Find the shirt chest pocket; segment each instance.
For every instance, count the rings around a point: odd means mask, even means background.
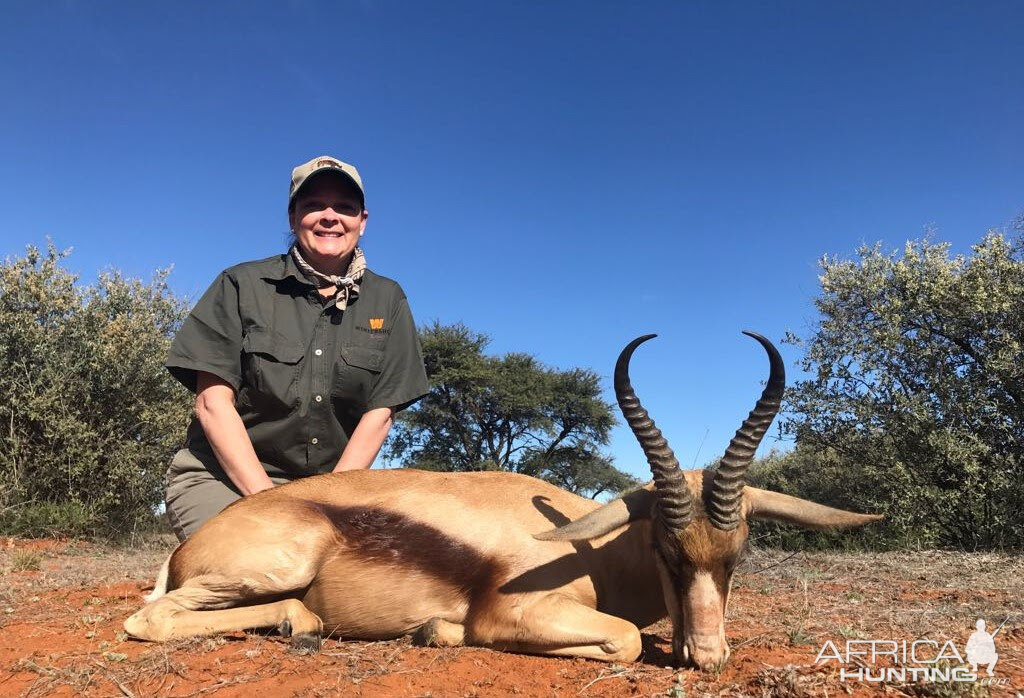
[[[296,385],[305,351],[299,343],[273,330],[262,328],[253,328],[244,336],[242,344],[243,356],[243,376],[245,384],[259,397],[259,401],[268,405],[287,406],[293,404],[297,399]]]
[[[332,385],[332,397],[343,402],[364,406],[368,403],[372,389],[383,367],[384,359],[384,350],[364,346],[346,345],[341,348],[340,356],[335,365],[335,373]]]

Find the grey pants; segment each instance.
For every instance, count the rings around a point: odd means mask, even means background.
[[[182,541],[194,534],[200,526],[242,496],[240,492],[225,474],[214,474],[186,448],[175,453],[167,472],[166,507],[169,521],[178,539]],[[291,481],[287,478],[270,477],[277,486]]]

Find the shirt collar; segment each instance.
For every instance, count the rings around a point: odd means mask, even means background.
[[[280,256],[278,261],[272,264],[270,268],[261,277],[272,282],[282,282],[292,279],[296,282],[309,287],[316,288],[314,284],[309,281],[301,271],[290,254],[285,253]]]
[[[278,260],[272,262],[266,272],[260,277],[275,284],[293,279],[296,283],[315,289],[316,285],[310,282],[298,267],[291,255],[287,252],[279,256]],[[375,278],[372,271],[367,267],[362,280],[363,285]]]

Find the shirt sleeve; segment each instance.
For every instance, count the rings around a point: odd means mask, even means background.
[[[397,303],[390,319],[391,329],[385,349],[382,370],[371,392],[366,409],[374,409],[382,407],[393,407],[397,412],[409,406],[428,393],[429,387],[415,324],[406,298],[403,293]]]
[[[165,366],[174,377],[192,392],[196,391],[196,371],[203,371],[216,375],[231,385],[237,393],[242,383],[241,354],[242,333],[236,282],[223,272],[204,294],[192,310],[174,339]]]

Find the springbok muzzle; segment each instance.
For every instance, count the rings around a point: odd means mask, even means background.
[[[690,665],[704,671],[713,671],[724,665],[730,654],[730,650],[724,636],[716,635],[705,636],[699,635],[688,636],[681,644],[681,651],[676,657],[678,662],[683,665]]]

